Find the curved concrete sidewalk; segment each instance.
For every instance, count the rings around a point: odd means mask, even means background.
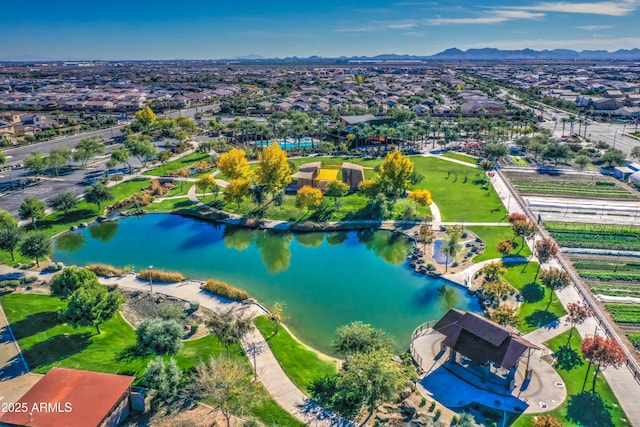
[[[251,365],[257,367],[258,379],[277,402],[281,406],[295,418],[309,426],[328,427],[355,427],[355,424],[336,415],[318,405],[297,388],[284,372],[270,349],[265,339],[254,326],[251,331],[240,342],[249,359]],[[164,283],[153,284],[153,293],[171,296],[189,301],[197,301],[201,305],[215,312],[219,312],[232,308],[238,313],[252,318],[267,313],[259,304],[245,304],[224,299],[202,290],[199,281],[188,281],[168,284]],[[106,285],[118,284],[122,288],[144,291],[150,291],[150,282],[137,279],[134,274],[129,274],[122,277],[106,278],[100,278],[100,282]],[[27,272],[0,265],[0,274],[18,272],[33,276],[50,279],[53,274],[41,275],[35,272]]]

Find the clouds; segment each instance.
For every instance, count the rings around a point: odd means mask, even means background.
[[[585,26],[580,26],[576,27],[576,28],[587,31],[598,31],[611,28],[613,27],[610,25],[583,25]]]
[[[581,14],[589,14],[611,16],[625,16],[635,11],[638,7],[640,2],[637,0],[624,0],[617,2],[610,1],[588,2],[580,2],[576,3],[563,1],[559,2],[544,2],[526,6],[513,7],[513,9],[530,11],[562,13]]]
[[[525,19],[529,20],[540,19],[546,15],[542,13],[536,13],[520,10],[495,10],[476,17],[460,18],[440,18],[430,19],[425,22],[429,25],[467,24],[496,24],[512,20]]]

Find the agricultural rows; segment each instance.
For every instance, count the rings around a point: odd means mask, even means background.
[[[596,181],[595,183],[551,180],[543,180],[535,181],[528,179],[513,179],[513,184],[521,193],[526,194],[552,195],[565,196],[587,197],[609,199],[638,199],[637,195],[625,188],[621,187],[610,181]]]

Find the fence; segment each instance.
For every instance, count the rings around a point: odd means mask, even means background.
[[[640,383],[640,367],[634,358],[620,338],[610,325],[607,319],[589,293],[573,268],[559,253],[555,258],[558,263],[568,274],[575,288],[582,299],[590,306],[594,313],[594,317],[602,331],[608,336],[614,339],[617,343],[624,351],[627,358],[627,367],[637,382]],[[500,170],[496,171],[514,197],[516,201],[529,218],[533,224],[537,224],[537,216],[532,212],[508,179],[506,179]],[[538,230],[544,238],[551,238],[550,234],[542,226],[538,226]]]

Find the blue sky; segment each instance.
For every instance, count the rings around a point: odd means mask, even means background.
[[[465,0],[441,1],[399,0],[394,1],[368,0],[286,0],[264,1],[246,0],[224,1],[216,0],[161,2],[112,0],[107,2],[68,0],[61,1],[35,0],[28,2],[5,2],[0,13],[0,59],[38,58],[43,59],[197,59],[228,58],[253,54],[269,57],[375,55],[385,53],[428,55],[452,47],[463,49],[483,47],[549,49],[559,48],[611,50],[640,47],[640,0],[586,1],[487,0],[480,2]]]

